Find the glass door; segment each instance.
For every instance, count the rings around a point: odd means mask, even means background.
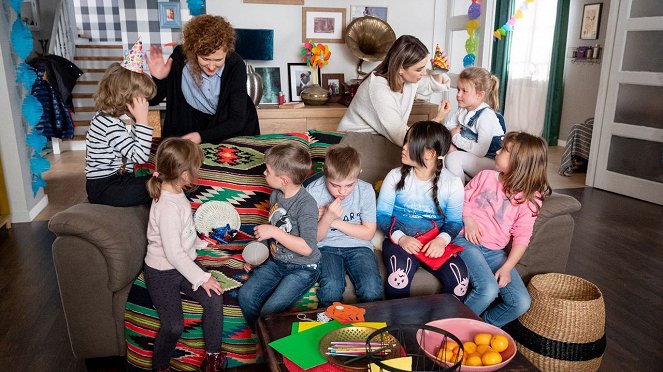
[[[599,87],[599,97],[596,112],[596,120],[593,137],[600,140],[592,142],[587,182],[590,186],[663,205],[663,62],[663,11],[659,0],[623,0],[611,2],[608,32],[613,32],[612,50],[606,50],[606,56],[611,62],[604,65],[601,72],[602,80]]]

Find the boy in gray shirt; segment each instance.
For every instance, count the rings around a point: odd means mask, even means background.
[[[239,290],[238,300],[248,325],[253,329],[259,316],[285,311],[314,285],[319,275],[318,265],[321,255],[316,243],[316,224],[318,211],[316,202],[308,192],[301,185],[311,167],[310,155],[305,147],[291,143],[271,147],[265,154],[266,171],[264,172],[268,185],[274,189],[270,198],[269,224],[259,225],[253,229],[257,240],[268,240],[271,256],[266,262],[252,270],[250,277]]]
[[[342,296],[345,289],[345,276],[347,272],[355,288],[358,302],[368,302],[382,299],[383,287],[371,241],[376,230],[376,199],[374,190],[370,184],[358,179],[361,168],[359,153],[353,148],[346,145],[333,145],[327,152],[323,171],[324,175],[307,186],[308,192],[316,199],[319,210],[317,229],[318,246],[322,254],[320,265],[320,288],[318,292],[321,307],[326,307],[337,301],[342,302]]]

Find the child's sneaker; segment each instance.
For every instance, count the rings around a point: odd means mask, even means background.
[[[201,372],[215,372],[222,371],[225,366],[225,358],[223,354],[219,353],[206,353],[206,356],[201,365]]]

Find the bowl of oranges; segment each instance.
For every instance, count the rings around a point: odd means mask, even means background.
[[[464,318],[449,318],[433,321],[426,325],[439,328],[451,333],[463,342],[462,348],[454,341],[437,332],[421,331],[417,336],[417,342],[426,355],[440,365],[450,366],[461,360],[462,370],[467,371],[481,372],[496,371],[506,366],[513,358],[517,352],[515,342],[509,334],[499,328],[482,321]]]

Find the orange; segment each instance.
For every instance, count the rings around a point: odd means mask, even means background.
[[[493,351],[489,345],[485,344],[481,344],[477,346],[476,352],[477,352],[482,355],[489,351]]]
[[[492,349],[498,352],[502,352],[506,350],[508,346],[508,340],[505,336],[501,335],[494,335],[490,341],[490,345]]]
[[[481,333],[474,336],[474,342],[478,345],[489,345],[492,337],[492,335],[487,333]]]
[[[463,343],[464,350],[468,353],[470,354],[475,352],[477,348],[477,346],[474,342],[470,341],[466,341],[468,342]]]
[[[502,362],[502,357],[498,352],[494,351],[487,351],[486,353],[482,355],[482,361],[484,366],[496,365]]]
[[[475,354],[474,354],[469,357],[468,357],[466,365],[469,366],[481,366],[483,365],[481,357]]]

